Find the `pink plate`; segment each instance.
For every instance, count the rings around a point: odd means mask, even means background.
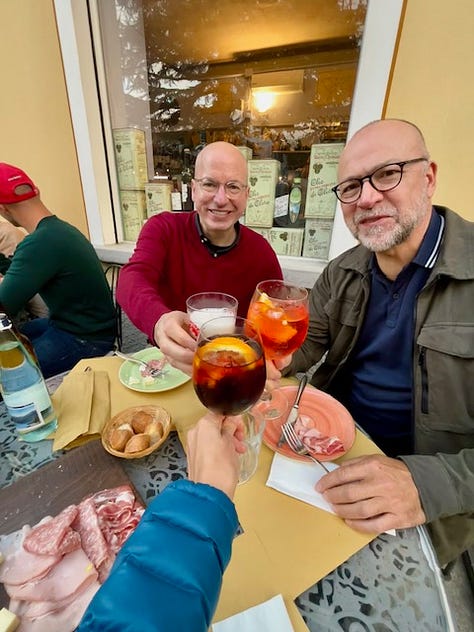
[[[331,455],[315,454],[316,458],[322,461],[330,461],[335,460],[344,455],[352,446],[355,440],[355,424],[350,414],[344,406],[331,396],[309,385],[305,389],[300,402],[299,413],[310,417],[315,423],[315,427],[325,436],[337,436],[344,446],[344,450]],[[278,418],[267,421],[263,437],[264,443],[271,449],[285,456],[299,460],[306,461],[307,457],[296,455],[285,442],[281,447],[276,447],[281,433],[281,426],[286,420],[288,412]],[[277,390],[285,394],[289,402],[289,406],[293,405],[297,390],[297,386],[284,386]]]

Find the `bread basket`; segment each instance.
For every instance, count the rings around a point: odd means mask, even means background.
[[[118,413],[107,422],[102,431],[101,436],[102,444],[106,451],[115,456],[127,459],[133,459],[145,457],[152,453],[164,443],[169,434],[171,427],[171,418],[169,413],[164,408],[157,406],[145,405],[143,406],[137,406],[128,408]],[[116,438],[115,430],[130,427],[134,433],[130,437],[140,434],[146,434],[150,436],[146,431],[148,427],[152,427],[156,431],[157,425],[162,427],[162,433],[159,438],[151,436],[151,442],[149,446],[141,450],[130,452],[125,451],[126,446],[122,449],[117,449],[113,447],[113,443]],[[146,426],[138,433],[133,427],[139,418],[148,420],[151,426]]]

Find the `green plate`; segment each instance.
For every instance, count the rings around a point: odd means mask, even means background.
[[[168,364],[164,370],[164,374],[154,379],[149,384],[142,376],[140,372],[140,365],[130,361],[124,361],[119,370],[119,381],[126,387],[134,391],[151,393],[165,391],[177,388],[191,379],[188,375]],[[163,355],[161,351],[155,347],[149,347],[130,355],[135,358],[146,361],[162,359]]]

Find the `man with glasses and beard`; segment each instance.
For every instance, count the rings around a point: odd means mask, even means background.
[[[319,363],[312,377],[312,384],[338,398],[387,456],[373,455],[345,461],[339,469],[324,476],[316,487],[347,524],[360,531],[378,533],[427,523],[442,566],[474,544],[474,225],[447,208],[431,205],[436,185],[437,165],[430,159],[421,130],[407,121],[387,119],[370,123],[354,134],[341,154],[338,174],[339,182],[333,190],[340,201],[345,222],[359,244],[330,262],[315,284],[310,297],[310,330],[300,351],[276,365],[285,374],[305,371]]]
[[[161,213],[150,218],[141,231],[132,257],[120,272],[117,293],[118,301],[132,322],[153,342],[158,345],[173,366],[190,374],[196,342],[188,330],[189,319],[186,313],[186,299],[194,293],[211,291],[228,293],[238,299],[238,315],[245,317],[253,293],[258,282],[267,279],[282,279],[282,272],[275,252],[262,236],[238,222],[245,211],[248,197],[247,162],[244,156],[234,145],[220,141],[205,146],[198,155],[195,166],[195,176],[191,184],[195,213]]]

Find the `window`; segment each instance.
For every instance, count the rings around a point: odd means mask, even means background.
[[[185,192],[196,156],[203,144],[221,139],[236,143],[249,158],[251,193],[244,222],[263,233],[281,255],[283,266],[290,270],[311,269],[314,280],[315,259],[327,260],[347,237],[337,217],[333,223],[336,201],[329,189],[334,182],[337,156],[354,122],[362,123],[380,116],[402,2],[391,3],[391,13],[383,0],[347,0],[220,0],[89,0],[89,16],[84,16],[80,3],[55,3],[69,90],[74,83],[73,62],[65,47],[72,28],[77,42],[83,94],[87,69],[86,32],[90,18],[94,35],[95,67],[99,81],[107,160],[101,151],[90,179],[100,189],[98,173],[108,168],[117,242],[134,240],[147,214],[170,208],[189,210],[191,201]],[[88,209],[89,223],[98,226],[92,239],[99,246],[110,241],[110,218]],[[372,88],[363,90],[372,103],[357,117],[357,96],[363,68]],[[90,132],[94,109],[93,99],[84,99],[92,150],[101,143]],[[377,70],[373,70],[374,59],[366,59],[371,35],[377,46]],[[71,99],[77,137],[81,125]],[[260,196],[258,205],[251,206],[255,196]],[[80,172],[87,170],[83,159]]]

